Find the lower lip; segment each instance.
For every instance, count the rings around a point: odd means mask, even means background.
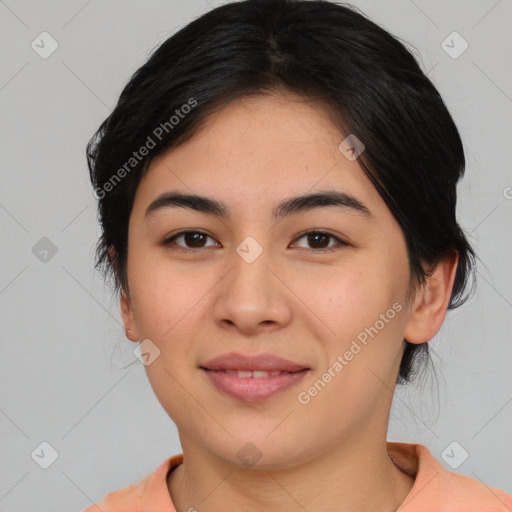
[[[304,370],[297,372],[289,373],[285,373],[278,375],[259,378],[252,377],[244,378],[240,378],[223,372],[201,369],[209,378],[216,388],[230,396],[244,401],[251,402],[262,401],[287,389],[293,386],[305,377],[309,370]]]

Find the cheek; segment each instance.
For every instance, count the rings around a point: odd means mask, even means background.
[[[311,404],[304,410],[315,411],[328,423],[332,419],[333,430],[367,421],[367,416],[373,411],[388,392],[386,385],[393,386],[392,373],[400,356],[405,309],[399,286],[394,281],[393,274],[374,264],[368,272],[349,272],[345,269],[343,275],[320,282],[316,279],[316,285],[308,288],[308,301],[315,313],[329,329],[329,335],[322,337],[324,356],[315,376],[301,390],[305,392],[305,399],[311,398]],[[397,280],[402,278],[395,274]]]
[[[369,367],[382,368],[385,372],[393,365],[401,346],[405,315],[405,291],[407,287],[408,269],[402,254],[379,258],[375,256],[364,262],[358,261],[358,265],[347,266],[328,273],[311,276],[301,282],[298,295],[302,296],[312,312],[308,316],[315,324],[325,350],[325,359],[323,363],[328,367],[336,361],[338,356],[346,355],[350,367],[343,371],[344,377],[336,380],[365,379],[359,373],[363,368],[366,373]]]
[[[211,287],[208,283],[208,272],[202,272],[171,263],[165,251],[160,248],[147,248],[133,247],[128,263],[128,272],[133,300],[134,315],[140,335],[153,340],[157,343],[164,343],[166,339],[173,337],[175,332],[188,323],[190,319],[201,306],[201,299]]]
[[[345,267],[328,272],[317,273],[297,281],[297,295],[304,298],[304,302],[310,309],[313,315],[323,322],[330,333],[336,340],[345,340],[358,333],[362,329],[379,318],[379,314],[385,312],[397,298],[396,286],[385,276],[389,276],[389,272],[384,272],[374,266],[358,266],[357,269]]]
[[[193,279],[182,276],[165,276],[170,279],[163,278],[155,279],[155,275],[150,279],[139,283],[138,287],[134,287],[134,313],[137,326],[139,330],[139,335],[152,339],[155,343],[163,346],[171,341],[179,345],[179,340],[192,336],[187,326],[197,325],[202,306],[201,299],[208,289],[204,281],[196,284]]]

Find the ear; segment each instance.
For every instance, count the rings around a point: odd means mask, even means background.
[[[452,291],[456,273],[458,261],[458,254],[456,253],[439,262],[430,276],[426,278],[426,282],[417,289],[410,315],[405,328],[404,335],[404,339],[409,342],[415,344],[420,344],[431,340],[437,333],[441,327],[446,315]]]
[[[126,337],[130,340],[134,342],[138,342],[139,338],[134,317],[132,304],[131,303],[131,298],[128,291],[123,290],[121,293],[120,304],[121,313],[126,334]]]
[[[139,338],[138,335],[133,312],[133,308],[131,302],[131,298],[129,290],[121,289],[120,305],[120,309],[126,335],[127,338],[131,341],[137,342]],[[117,263],[116,254],[114,247],[110,245],[108,252],[111,265],[115,268]]]

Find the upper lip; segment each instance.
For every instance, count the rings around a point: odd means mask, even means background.
[[[227,353],[219,356],[201,365],[201,367],[210,370],[234,370],[257,371],[275,371],[295,372],[310,368],[305,366],[272,354],[246,355],[235,353]]]

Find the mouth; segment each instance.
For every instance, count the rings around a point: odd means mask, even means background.
[[[235,399],[247,402],[258,402],[263,401],[275,395],[289,390],[307,375],[311,368],[276,356],[265,354],[254,356],[246,356],[232,353],[221,356],[198,367],[216,390]]]
[[[220,372],[240,378],[266,378],[272,376],[276,376],[286,374],[299,373],[297,372],[279,371],[274,371],[256,370],[252,371],[244,370],[233,370],[229,369],[213,370],[208,368],[200,367],[202,369],[206,371]],[[298,371],[307,371],[306,367],[305,369]]]
[[[307,369],[311,369],[306,366],[273,354],[266,354],[248,355],[236,353],[228,353],[217,357],[199,366],[205,370],[216,371],[259,372],[281,372],[292,373]]]

